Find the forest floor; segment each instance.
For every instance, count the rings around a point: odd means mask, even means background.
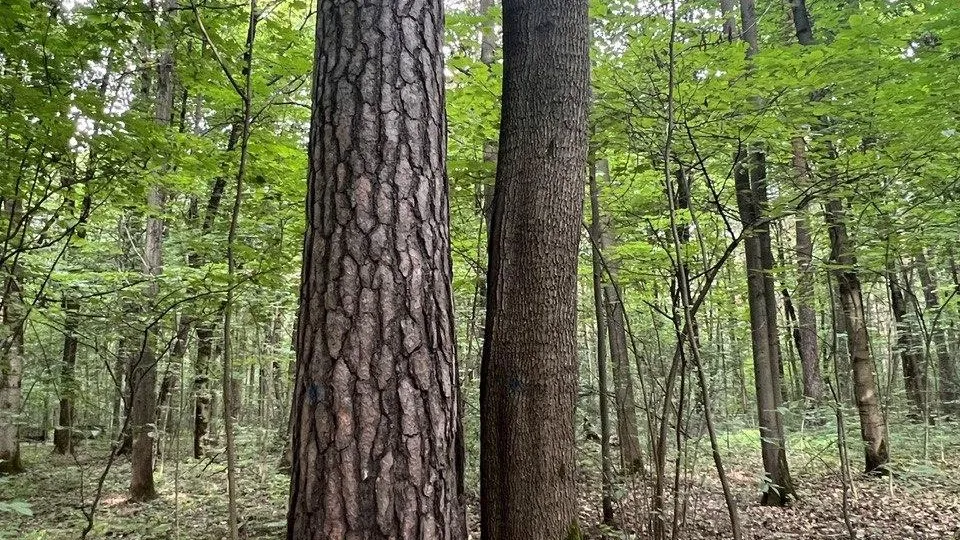
[[[790,433],[790,460],[800,499],[786,509],[760,507],[757,503],[759,444],[755,429],[729,428],[721,433],[721,445],[729,477],[736,494],[747,539],[851,539],[875,540],[898,539],[960,539],[960,424],[941,424],[927,431],[924,458],[924,428],[914,425],[892,426],[893,477],[877,479],[855,474],[847,511],[850,527],[845,526],[842,485],[835,441],[829,425],[802,434]],[[202,461],[166,459],[158,476],[159,499],[138,505],[125,500],[130,461],[118,458],[107,475],[90,538],[166,539],[220,539],[226,535],[226,472],[222,453]],[[0,539],[77,539],[87,522],[84,514],[106,462],[107,448],[101,440],[82,446],[75,457],[53,456],[49,445],[23,444],[23,455],[29,472],[0,480]],[[273,539],[284,537],[287,477],[276,472],[278,449],[263,443],[263,436],[243,431],[240,438],[239,502],[242,538]],[[710,456],[707,439],[690,445],[688,464],[681,472],[679,507],[685,526],[680,537],[695,540],[731,538],[726,509]],[[645,502],[649,488],[640,477],[616,485],[616,512],[620,529],[607,538],[644,538],[624,531],[636,531],[650,510]],[[581,519],[585,526],[599,521],[599,488],[596,476],[584,472],[581,484]],[[582,470],[593,470],[595,457],[588,451],[581,453]],[[861,458],[855,445],[857,431],[851,431],[850,446],[854,468]],[[586,526],[590,538],[601,536],[597,526]],[[476,529],[476,507],[471,507],[470,528]],[[673,513],[673,497],[668,493],[668,513]],[[189,453],[188,441],[184,441],[181,452]]]

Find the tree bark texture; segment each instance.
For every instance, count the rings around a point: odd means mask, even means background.
[[[584,0],[507,0],[503,3],[504,78],[499,155],[489,247],[487,312],[481,368],[481,536],[486,540],[552,540],[580,536],[577,518],[574,414],[577,398],[577,268],[587,148],[587,116],[589,89],[588,1]]]
[[[293,406],[293,453],[287,537],[291,539],[460,539],[466,535],[462,502],[463,452],[454,341],[449,240],[442,42],[443,16],[440,0],[406,3],[321,0],[318,5],[317,44],[309,156],[308,216],[297,342],[297,370]]]
[[[854,393],[860,420],[862,439],[865,445],[865,472],[870,473],[881,473],[890,459],[884,420],[879,405],[879,397],[869,339],[860,281],[856,268],[856,258],[846,224],[843,204],[838,198],[830,198],[825,205],[825,214],[830,235],[831,261],[836,267],[833,271],[838,284],[839,297],[844,319],[844,329],[848,338],[848,346],[853,374]]]

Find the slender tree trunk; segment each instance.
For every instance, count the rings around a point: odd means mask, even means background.
[[[777,357],[777,344],[770,339],[777,334],[769,328],[772,318],[768,313],[769,304],[765,298],[767,290],[764,273],[762,235],[755,232],[745,238],[744,243],[746,254],[747,282],[754,369],[763,463],[767,480],[762,493],[761,504],[775,506],[783,505],[794,495],[794,489],[787,462],[781,413],[777,410],[782,400]],[[751,180],[754,169],[759,166],[755,152],[748,158],[738,155],[734,176],[737,192],[737,204],[744,228],[754,228],[761,219],[761,207],[757,198],[757,192]]]
[[[908,311],[902,290],[898,282],[896,270],[892,268],[887,273],[888,286],[891,299],[891,307],[896,325],[897,343],[902,363],[904,383],[907,398],[911,406],[910,416],[916,419],[922,419],[924,415],[924,393],[922,344],[918,343],[916,339],[917,334],[907,318]]]
[[[481,370],[481,536],[487,540],[580,538],[577,516],[574,417],[577,395],[577,262],[587,148],[587,108],[589,92],[589,37],[587,0],[508,0],[504,2],[504,82],[499,155],[489,247],[487,314]]]
[[[838,283],[840,303],[842,307],[853,374],[854,393],[860,418],[861,433],[865,446],[865,471],[869,473],[885,473],[889,455],[885,423],[880,409],[878,391],[871,352],[859,276],[856,270],[856,259],[847,229],[842,201],[832,197],[825,205],[827,223],[829,228],[831,248],[831,262],[837,266],[833,271]]]
[[[950,414],[960,413],[960,378],[955,361],[950,353],[945,321],[942,317],[937,283],[930,269],[925,256],[921,250],[916,257],[917,268],[924,295],[926,314],[925,318],[928,325],[931,339],[936,349],[939,384],[939,399],[943,411]]]
[[[54,431],[54,452],[63,455],[73,452],[73,447],[74,407],[77,383],[74,375],[78,345],[77,335],[78,327],[77,302],[66,293],[62,303],[64,314],[64,334],[63,349],[59,388],[60,395],[58,419],[57,425]]]
[[[131,390],[132,396],[131,419],[131,432],[133,440],[131,459],[131,477],[130,494],[132,500],[145,501],[156,497],[153,475],[154,455],[154,442],[156,427],[156,399],[157,365],[156,348],[160,320],[151,320],[159,293],[159,277],[162,272],[163,217],[164,196],[159,185],[152,185],[147,187],[147,211],[145,241],[143,253],[143,272],[149,281],[143,297],[147,323],[139,353],[131,370]],[[157,88],[155,112],[155,121],[162,128],[169,126],[172,112],[173,98],[173,70],[174,62],[172,49],[165,49],[160,54],[157,70]],[[170,17],[177,0],[166,0],[164,11],[158,16],[164,18]]]
[[[802,208],[798,212],[795,223],[796,231],[796,247],[798,274],[795,297],[797,306],[797,347],[800,358],[802,372],[804,397],[815,403],[823,397],[823,381],[819,363],[817,326],[814,305],[814,295],[813,244],[808,215],[806,208]],[[799,185],[808,185],[810,176],[805,147],[806,143],[802,137],[796,137],[792,140],[793,162],[794,173]]]
[[[596,349],[598,373],[598,388],[600,415],[600,420],[602,511],[602,523],[611,525],[614,519],[612,499],[612,474],[610,444],[610,422],[607,373],[607,351],[606,334],[607,316],[602,283],[604,274],[601,241],[603,234],[601,222],[597,181],[597,164],[595,159],[591,158],[589,184],[591,209],[592,265],[592,279],[597,329],[597,345]]]
[[[603,284],[602,297],[606,311],[605,316],[613,376],[613,383],[615,394],[615,408],[617,420],[617,433],[620,445],[621,463],[625,471],[636,472],[643,470],[642,448],[640,443],[636,412],[637,408],[626,331],[625,311],[622,302],[622,292],[619,288],[618,281],[619,264],[611,257],[602,258],[603,253],[612,243],[613,236],[609,219],[601,215],[596,227],[597,234],[594,238],[594,242],[599,244],[604,272],[607,278]],[[594,165],[596,175],[605,179],[609,178],[609,168],[607,160],[599,160]]]
[[[287,537],[291,539],[322,538],[405,538],[462,539],[466,534],[463,504],[463,437],[459,417],[458,375],[455,357],[447,199],[442,7],[438,0],[407,4],[319,0],[317,22],[317,48],[309,153],[308,215],[297,339],[297,372],[293,406],[293,460]]]
[[[197,353],[194,365],[194,376],[193,387],[195,399],[193,444],[194,458],[201,459],[205,454],[211,415],[210,365],[213,355],[214,325],[203,323],[197,325],[196,331],[197,341]]]

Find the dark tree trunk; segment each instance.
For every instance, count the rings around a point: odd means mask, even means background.
[[[903,292],[898,282],[896,270],[892,268],[887,273],[888,284],[891,300],[891,307],[896,325],[897,344],[901,358],[906,396],[911,406],[910,416],[916,419],[922,419],[924,415],[924,393],[925,384],[923,374],[923,345],[916,340],[916,330],[907,318],[908,311]]]
[[[481,536],[486,540],[553,540],[578,536],[574,415],[577,397],[577,265],[587,147],[587,107],[589,92],[588,2],[584,0],[506,0],[504,4],[504,78],[498,167],[490,235],[486,326],[481,368]]]
[[[889,452],[885,425],[879,404],[878,389],[875,376],[860,282],[856,269],[856,257],[849,237],[842,201],[832,197],[825,205],[825,214],[830,233],[831,261],[837,267],[832,271],[836,277],[843,314],[853,375],[854,394],[859,412],[862,439],[865,445],[865,472],[870,473],[884,473],[889,459]]]
[[[766,226],[758,224],[762,220],[761,207],[752,177],[759,174],[759,153],[749,153],[747,157],[738,153],[734,176],[737,193],[737,204],[743,226],[751,229],[744,240],[746,256],[747,282],[754,369],[763,463],[767,481],[761,497],[761,504],[775,506],[783,505],[794,496],[794,489],[786,458],[782,417],[778,409],[782,400],[775,328],[771,329],[771,323],[775,326],[775,314],[768,313],[769,303],[766,298],[767,287],[764,269],[762,232],[755,230]]]
[[[297,371],[293,405],[293,453],[287,538],[405,538],[462,539],[466,534],[463,502],[463,443],[459,417],[458,375],[455,357],[447,201],[442,8],[438,0],[415,3],[322,0],[318,3],[317,44],[309,155],[308,215],[297,339]]]

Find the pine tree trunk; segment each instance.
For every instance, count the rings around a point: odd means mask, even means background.
[[[320,0],[318,4],[317,47],[309,154],[308,216],[297,340],[297,372],[294,398],[291,488],[287,536],[291,539],[324,538],[405,538],[462,539],[466,535],[463,503],[463,437],[459,417],[458,375],[455,357],[447,199],[443,53],[443,14],[439,0],[411,3]]]
[[[884,473],[889,457],[889,452],[884,420],[880,410],[877,386],[867,327],[860,282],[856,269],[856,259],[845,221],[845,213],[841,201],[832,197],[825,205],[825,213],[830,235],[831,253],[831,262],[838,266],[833,271],[838,283],[839,297],[844,319],[844,329],[848,337],[848,346],[853,374],[854,395],[859,413],[862,439],[865,445],[865,472],[870,473]]]
[[[487,313],[481,369],[481,536],[486,540],[578,538],[574,414],[577,398],[577,267],[587,146],[587,108],[589,89],[588,1],[584,0],[506,0],[504,4],[504,77],[499,154],[489,248]]]

